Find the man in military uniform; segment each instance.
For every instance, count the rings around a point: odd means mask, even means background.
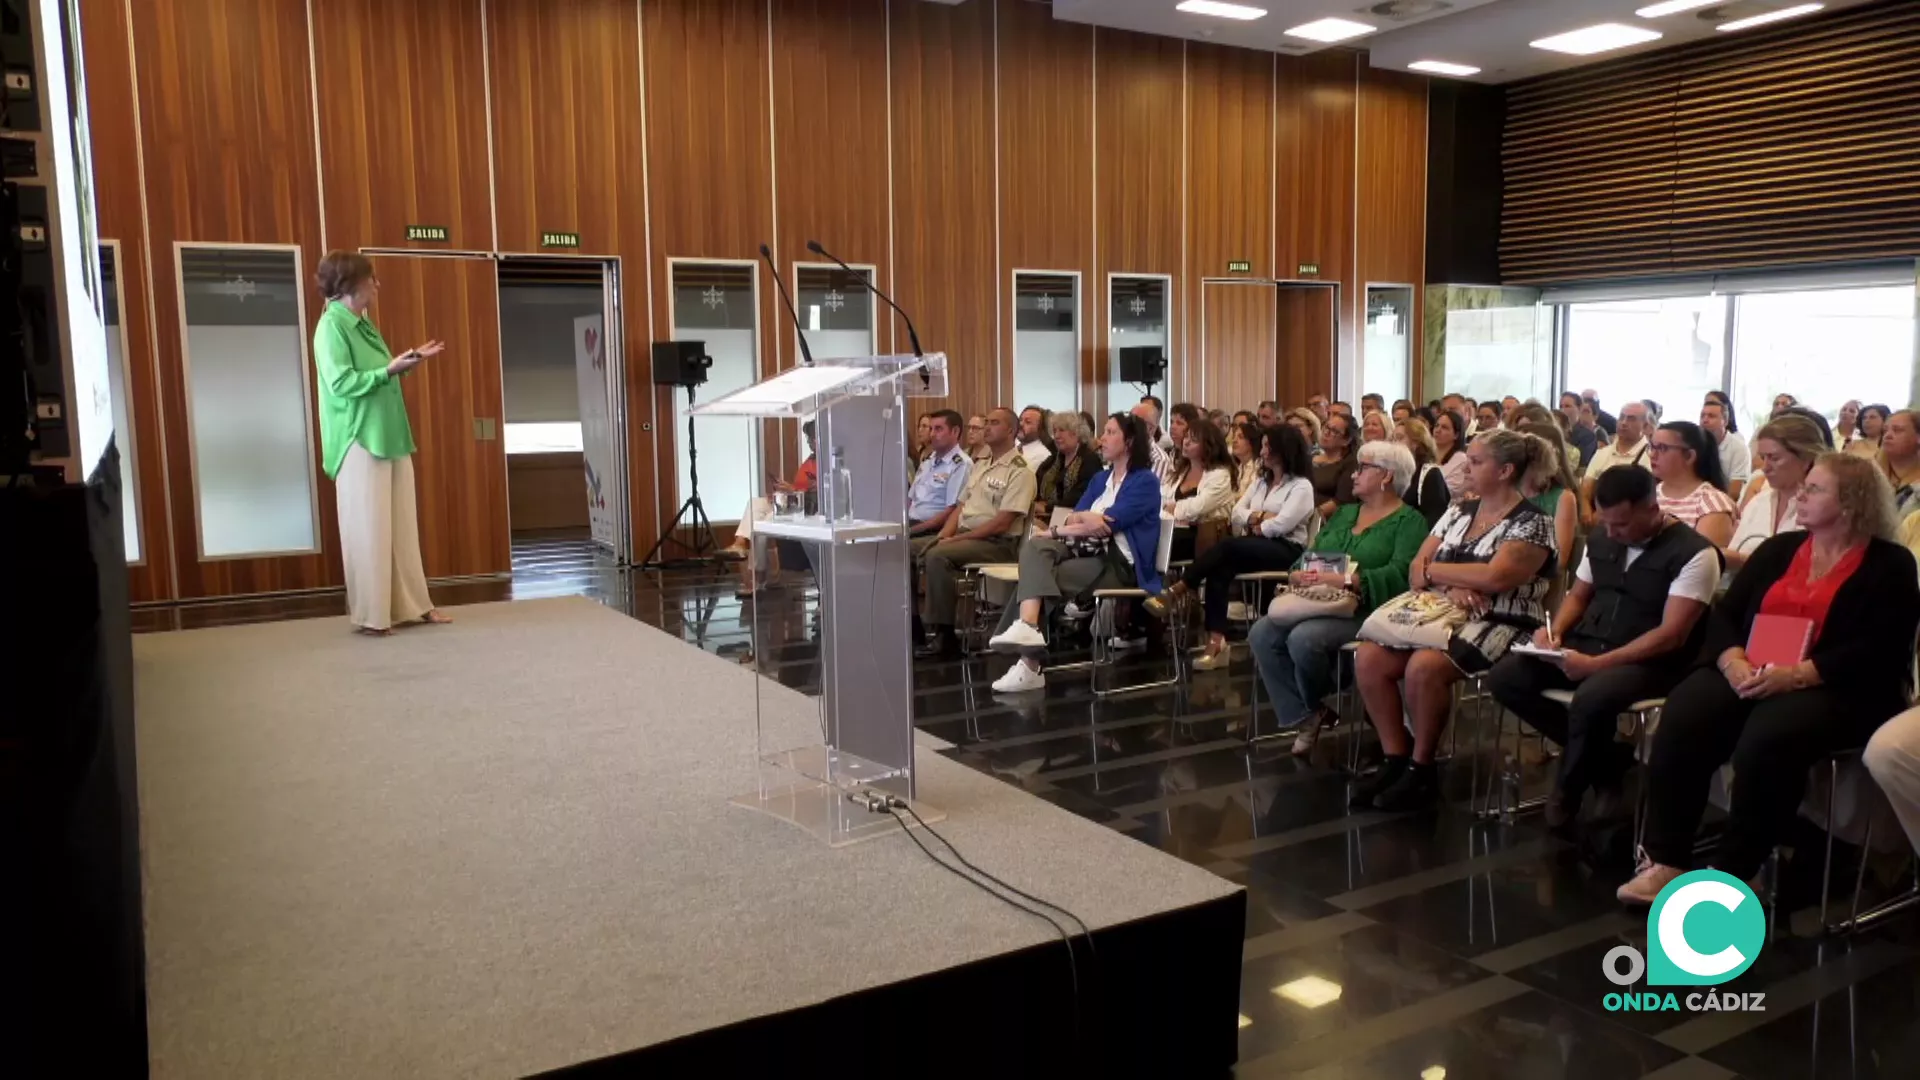
[[[926,624],[932,628],[934,640],[917,651],[919,658],[952,658],[960,652],[954,628],[959,571],[968,565],[1015,561],[1036,492],[1036,479],[1016,443],[1017,417],[1005,407],[992,410],[987,416],[986,437],[988,456],[973,467],[955,513],[949,517],[936,538],[913,540],[917,566],[922,566],[926,585]]]
[[[908,493],[908,519],[911,536],[932,542],[951,515],[965,487],[973,462],[959,446],[964,420],[957,412],[949,409],[931,414],[929,426],[930,452],[917,471]]]

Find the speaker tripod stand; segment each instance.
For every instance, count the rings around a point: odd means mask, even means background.
[[[689,467],[689,493],[641,563],[641,569],[660,570],[712,562],[712,551],[716,546],[711,522],[700,496],[695,418],[689,414],[687,421],[687,440]],[[656,559],[667,543],[672,543],[688,551],[690,555],[674,560]],[[691,544],[674,535],[684,521],[693,533]],[[694,403],[695,386],[684,383],[690,409]]]

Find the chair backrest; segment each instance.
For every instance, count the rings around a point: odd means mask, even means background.
[[[1164,575],[1168,570],[1176,527],[1176,522],[1170,514],[1163,513],[1159,520],[1160,525],[1155,564],[1157,572]]]

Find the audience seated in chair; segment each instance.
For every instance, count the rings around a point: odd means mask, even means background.
[[[1026,530],[1027,516],[1034,503],[1035,479],[1015,438],[1016,420],[1009,409],[997,408],[988,414],[986,433],[989,457],[973,466],[955,512],[949,516],[937,535],[913,539],[914,566],[924,574],[926,597],[926,623],[935,637],[916,654],[923,658],[953,658],[961,654],[954,628],[959,572],[968,565],[1013,561]],[[922,642],[921,626],[916,615],[915,642]]]
[[[1216,544],[1188,566],[1179,580],[1147,602],[1148,611],[1161,619],[1190,592],[1204,586],[1204,617],[1209,639],[1205,655],[1194,661],[1200,671],[1227,666],[1229,659],[1225,634],[1228,623],[1227,611],[1236,576],[1251,572],[1289,569],[1299,557],[1310,537],[1314,506],[1310,459],[1305,441],[1291,426],[1275,426],[1262,431],[1262,470],[1254,484],[1241,495],[1230,516],[1235,537]]]
[[[1728,571],[1737,571],[1763,542],[1778,534],[1798,530],[1798,498],[1801,486],[1817,458],[1828,450],[1816,425],[1802,417],[1789,415],[1771,420],[1756,433],[1753,446],[1763,476],[1748,485],[1746,501],[1740,509],[1736,529],[1725,550]]]
[[[1658,479],[1658,500],[1663,511],[1696,531],[1716,547],[1724,550],[1731,542],[1735,531],[1736,503],[1725,493],[1726,479],[1717,450],[1705,430],[1687,420],[1664,423],[1650,436],[1649,455],[1653,475]]]
[[[1151,437],[1141,417],[1115,412],[1104,424],[1099,447],[1107,468],[1092,481],[1073,512],[1058,528],[1038,530],[1021,548],[1019,581],[996,634],[988,642],[995,651],[1014,653],[1020,658],[992,688],[1005,693],[1043,690],[1047,639],[1045,629],[1053,606],[1063,599],[1085,598],[1098,588],[1135,586],[1154,594],[1162,587],[1154,562],[1160,535],[1161,506],[1158,480],[1151,469]]]
[[[1016,442],[1029,467],[1037,473],[1053,456],[1055,449],[1049,439],[1049,425],[1050,413],[1038,405],[1030,405],[1021,410],[1018,419]]]
[[[1470,443],[1471,480],[1478,497],[1451,508],[1424,543],[1409,573],[1410,589],[1439,591],[1468,617],[1453,633],[1445,649],[1395,649],[1364,641],[1356,659],[1357,682],[1370,720],[1378,733],[1385,756],[1377,774],[1353,790],[1351,802],[1397,812],[1430,806],[1439,791],[1433,757],[1449,720],[1453,685],[1467,675],[1483,674],[1501,659],[1515,641],[1526,639],[1547,620],[1543,604],[1556,572],[1552,521],[1522,495],[1521,484],[1553,451],[1539,437],[1498,429]],[[1402,716],[1412,718],[1411,737]]]
[[[916,537],[936,535],[954,512],[974,462],[959,446],[962,418],[958,412],[948,409],[931,415],[929,455],[921,464],[909,488],[907,513],[910,535]]]
[[[1615,741],[1618,716],[1636,702],[1664,697],[1683,676],[1699,650],[1697,631],[1718,586],[1720,558],[1709,541],[1662,509],[1654,477],[1645,470],[1621,464],[1608,470],[1593,485],[1600,525],[1590,536],[1572,586],[1550,625],[1535,632],[1534,645],[1565,650],[1559,662],[1510,652],[1491,669],[1488,686],[1500,704],[1564,749],[1554,794],[1545,807],[1549,828],[1567,828],[1589,789],[1607,794],[1606,801],[1618,807],[1622,780],[1633,763],[1632,748]],[[1541,696],[1549,690],[1572,690],[1570,706]]]
[[[755,497],[743,512],[730,546],[718,554],[720,558],[740,561],[739,582],[735,596],[741,599],[750,598],[758,588],[766,588],[778,584],[774,570],[764,558],[751,561],[753,525],[771,516],[774,508],[771,497]],[[801,426],[807,454],[790,482],[775,481],[775,491],[795,494],[810,503],[816,498],[817,472],[817,447],[815,421],[807,420]],[[781,539],[774,544],[780,572],[794,572],[806,568],[807,561],[803,545],[797,541]]]
[[[1172,560],[1182,562],[1193,560],[1201,533],[1227,528],[1238,494],[1238,473],[1220,430],[1203,418],[1180,426],[1176,405],[1176,425],[1185,428],[1179,456],[1162,483],[1163,510],[1172,516],[1176,524],[1172,552]]]
[[[1350,413],[1333,412],[1321,426],[1318,450],[1310,457],[1311,467],[1309,477],[1313,486],[1316,505],[1322,519],[1330,518],[1339,506],[1355,501],[1352,491],[1352,475],[1357,461],[1353,453],[1359,444],[1359,428]]]
[[[1593,506],[1592,491],[1598,476],[1615,465],[1626,464],[1651,469],[1650,449],[1646,439],[1647,409],[1643,402],[1629,402],[1622,407],[1615,433],[1611,440],[1600,445],[1588,462],[1580,496],[1581,523],[1590,530],[1596,526],[1597,513]]]
[[[1892,490],[1873,462],[1840,453],[1822,454],[1802,485],[1797,500],[1800,531],[1775,535],[1754,551],[1710,616],[1702,662],[1670,694],[1649,754],[1648,813],[1640,870],[1618,893],[1625,903],[1649,905],[1666,885],[1692,867],[1695,837],[1716,770],[1731,760],[1734,772],[1726,832],[1712,860],[1713,867],[1741,879],[1754,877],[1791,822],[1800,804],[1810,768],[1834,752],[1863,747],[1881,724],[1908,706],[1920,609],[1920,582],[1912,554],[1891,540],[1894,529]],[[1745,648],[1758,614],[1808,620],[1811,641],[1805,660],[1755,667]]]
[[[1033,522],[1043,523],[1049,520],[1054,507],[1074,507],[1101,466],[1090,427],[1079,413],[1063,411],[1051,415],[1048,422],[1056,450],[1043,467],[1036,470],[1036,500],[1030,515]]]
[[[1429,425],[1417,416],[1410,416],[1395,423],[1391,441],[1408,449],[1415,466],[1414,476],[1401,496],[1404,501],[1418,510],[1430,529],[1451,505],[1452,498]]]
[[[1337,689],[1338,652],[1353,640],[1363,620],[1379,603],[1406,592],[1411,563],[1426,539],[1428,527],[1422,515],[1399,496],[1415,473],[1414,458],[1403,446],[1374,441],[1359,448],[1353,487],[1359,502],[1341,507],[1312,540],[1313,554],[1347,554],[1350,568],[1344,577],[1328,578],[1313,571],[1293,570],[1288,588],[1334,585],[1355,595],[1357,607],[1351,616],[1316,617],[1284,625],[1267,616],[1254,623],[1247,641],[1281,730],[1298,729],[1292,752],[1300,757],[1310,753],[1323,727],[1334,718],[1322,701]]]

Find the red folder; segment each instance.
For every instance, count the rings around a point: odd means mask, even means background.
[[[1797,664],[1807,658],[1814,633],[1814,624],[1811,619],[1794,616],[1759,614],[1754,619],[1746,649],[1748,663],[1755,667],[1786,666]]]

